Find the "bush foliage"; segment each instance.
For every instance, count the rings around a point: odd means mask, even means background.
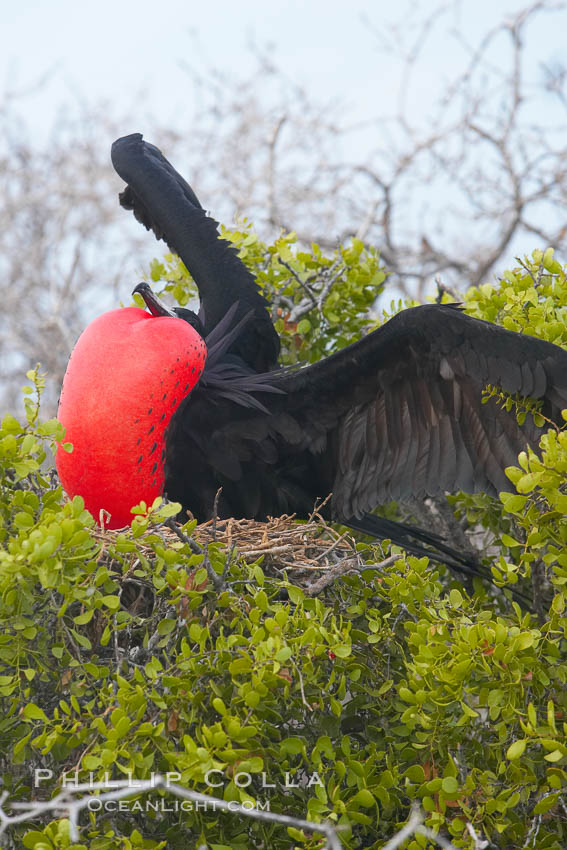
[[[79,498],[66,501],[45,458],[63,436],[58,422],[40,420],[41,373],[28,372],[25,422],[5,414],[0,429],[0,767],[3,787],[12,801],[48,798],[59,790],[64,770],[81,781],[174,772],[184,787],[238,802],[268,804],[272,811],[340,824],[345,848],[379,848],[404,824],[415,801],[425,810],[427,826],[449,837],[455,847],[560,848],[567,846],[566,771],[567,658],[565,652],[567,561],[567,432],[553,428],[541,440],[541,454],[523,453],[509,474],[519,491],[497,500],[460,494],[451,499],[459,520],[482,532],[496,588],[479,582],[469,592],[442,567],[414,557],[384,563],[385,546],[357,543],[365,568],[342,577],[314,599],[288,577],[263,568],[262,559],[250,565],[213,542],[207,557],[220,582],[211,582],[202,558],[187,542],[166,540],[160,528],[176,510],[170,505],[140,506],[129,531],[101,534]],[[316,359],[351,342],[373,323],[367,314],[386,277],[376,255],[357,242],[328,259],[314,245],[311,252],[298,252],[291,234],[266,247],[247,228],[229,235],[274,302],[285,362]],[[323,845],[322,836],[216,812],[176,809],[169,797],[154,793],[164,807],[145,810],[141,795],[122,811],[98,811],[82,815],[80,844],[71,844],[67,821],[53,814],[9,828],[1,846],[117,848],[315,848]],[[501,280],[466,292],[469,313],[567,346],[566,274],[550,251],[537,251]],[[194,292],[184,268],[171,257],[153,264],[151,277],[171,281],[166,287],[182,305]],[[434,842],[415,834],[403,846],[416,850]],[[534,603],[522,605],[512,599],[509,588],[520,588]],[[52,782],[34,783],[35,770],[52,771]],[[501,399],[521,416],[530,415],[518,400]],[[133,590],[146,600],[138,607],[127,601]]]

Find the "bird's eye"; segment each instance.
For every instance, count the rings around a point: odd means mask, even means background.
[[[197,314],[190,310],[183,308],[175,308],[174,311],[179,319],[180,318],[187,322],[203,337],[205,336],[205,331],[202,323]]]

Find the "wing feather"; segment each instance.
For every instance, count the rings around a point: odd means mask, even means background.
[[[567,407],[567,352],[557,346],[529,336],[517,334],[470,317],[454,306],[429,305],[403,311],[374,333],[324,361],[283,377],[278,385],[286,391],[285,409],[298,423],[304,436],[298,447],[307,448],[318,430],[319,445],[336,445],[333,497],[335,512],[342,517],[357,516],[388,500],[458,490],[495,493],[512,489],[504,471],[528,445],[535,445],[542,432],[529,414],[521,428],[514,410],[507,412],[495,398],[483,403],[483,392],[488,384],[542,401],[545,416],[561,424],[560,410]],[[325,421],[326,432],[321,436],[320,422]]]

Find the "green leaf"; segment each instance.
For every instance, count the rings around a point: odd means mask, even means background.
[[[228,712],[225,704],[222,699],[218,698],[213,698],[212,704],[214,708],[217,712],[223,716],[226,716]]]
[[[118,596],[114,595],[106,595],[102,597],[102,603],[108,608],[113,611],[119,610],[120,606],[120,600]]]
[[[17,434],[21,433],[22,427],[16,418],[9,413],[6,413],[2,419],[1,427],[2,431],[8,434],[10,433]]]
[[[290,737],[283,740],[280,745],[280,750],[281,754],[299,754],[303,752],[305,746],[304,741],[300,738],[294,737]]]
[[[452,588],[449,594],[449,599],[450,603],[453,608],[461,608],[463,601],[463,597],[459,590],[455,588]]]
[[[45,833],[36,831],[30,831],[25,834],[22,840],[24,847],[29,848],[35,848],[35,850],[51,850],[54,845],[50,842]]]
[[[560,798],[560,796],[557,792],[552,794],[549,794],[543,799],[538,802],[534,807],[532,813],[534,815],[544,814],[551,810],[556,805]]]
[[[252,708],[256,708],[260,703],[261,698],[259,693],[253,690],[247,690],[244,694],[244,700],[246,704]]]
[[[94,614],[94,610],[92,609],[86,611],[81,614],[74,617],[73,622],[77,625],[85,625],[90,622]]]
[[[357,793],[353,799],[353,803],[368,808],[375,806],[376,802],[371,792],[366,789],[362,789]]]
[[[284,647],[277,652],[275,657],[278,662],[284,662],[288,660],[292,655],[292,649],[289,647]]]
[[[422,784],[425,780],[425,774],[424,770],[422,766],[416,764],[407,769],[403,775],[411,781],[418,784]]]
[[[508,748],[506,754],[507,760],[513,761],[518,759],[524,754],[526,747],[527,743],[527,739],[521,739],[512,743]]]
[[[26,718],[32,720],[40,720],[44,722],[48,722],[47,716],[42,708],[33,703],[29,703],[25,705],[23,713]]]
[[[509,548],[524,545],[509,535],[505,533],[501,537],[501,541],[503,545],[509,547]]]
[[[290,599],[293,604],[299,604],[303,601],[304,595],[300,588],[292,585],[288,585],[287,588],[288,594]]]
[[[169,634],[173,632],[176,627],[176,620],[172,618],[165,618],[160,621],[157,628],[158,635],[164,636]]]
[[[456,778],[451,776],[447,776],[443,778],[441,786],[442,789],[445,794],[451,796],[455,795],[459,789],[459,784]]]

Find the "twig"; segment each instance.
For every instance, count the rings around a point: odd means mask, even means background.
[[[293,550],[293,544],[289,544],[277,546],[271,546],[268,542],[264,547],[256,548],[257,549],[244,550],[240,552],[240,557],[245,558],[256,558],[262,555],[269,555],[282,554]]]
[[[184,534],[180,527],[176,524],[174,519],[170,518],[164,524],[173,531],[180,540],[188,545],[194,554],[200,554],[204,556],[203,564],[212,583],[216,590],[225,590],[225,583],[222,577],[218,575],[212,566],[208,557],[207,551],[201,547],[191,538]]]
[[[524,843],[522,846],[523,850],[527,850],[531,846],[535,848],[538,833],[541,826],[542,818],[542,814],[538,814],[534,819],[528,832]],[[550,791],[539,796],[537,801],[538,803],[557,792],[553,791]],[[559,798],[559,802],[562,803],[561,798]]]
[[[483,850],[490,845],[490,841],[485,839],[481,839],[476,832],[476,831],[470,822],[466,822],[466,828],[474,842],[474,850]]]
[[[423,835],[427,838],[446,850],[456,850],[455,846],[441,835],[435,832],[423,824],[424,817],[418,805],[414,804],[407,822],[405,826],[391,839],[382,848],[382,850],[397,850],[408,838],[417,833]]]
[[[286,261],[279,257],[278,262],[286,268],[294,278],[301,286],[304,290],[311,301],[313,306],[316,307],[317,305],[317,301],[314,296],[309,286],[301,278],[293,268]]]
[[[455,302],[463,302],[463,297],[459,295],[455,289],[443,283],[439,274],[435,278],[436,283],[438,292],[436,299],[436,303],[442,303],[442,298],[445,293],[451,296]]]
[[[304,689],[303,680],[300,668],[294,663],[293,664],[294,669],[298,677],[303,706],[304,705],[309,711],[313,711],[312,707],[309,704],[306,700]]]
[[[456,850],[455,845],[438,833],[423,825],[417,828],[416,832],[423,835],[430,840],[433,841],[445,850]]]
[[[216,493],[213,504],[212,525],[212,533],[214,542],[217,542],[217,525],[218,511],[218,507],[220,496],[222,492],[223,487],[219,487]]]
[[[418,806],[414,804],[407,822],[398,833],[383,846],[382,850],[396,850],[404,843],[406,839],[412,836],[423,822],[423,816]]]
[[[327,850],[340,850],[341,846],[335,826],[325,823],[316,823],[286,815],[257,809],[251,809],[239,804],[189,790],[171,781],[166,777],[158,775],[149,780],[139,781],[131,780],[77,784],[67,788],[54,798],[39,802],[13,803],[11,808],[23,810],[21,814],[8,816],[1,807],[6,799],[5,791],[0,798],[0,835],[4,833],[8,826],[34,818],[49,811],[66,811],[69,818],[70,840],[78,843],[80,836],[78,822],[80,812],[85,809],[93,812],[93,805],[98,810],[102,809],[105,802],[126,799],[144,792],[154,790],[164,790],[180,798],[211,807],[215,811],[224,811],[240,817],[246,817],[266,823],[273,823],[326,836]],[[74,795],[84,793],[88,795],[74,800]],[[94,791],[106,792],[99,794],[87,793]]]
[[[515,257],[516,262],[518,262],[521,267],[526,271],[532,280],[536,289],[540,281],[536,279],[527,264],[519,257]],[[540,266],[543,267],[543,262]]]
[[[331,493],[320,502],[317,502],[314,506],[313,510],[309,517],[309,521],[313,521],[315,518],[319,519],[326,527],[326,522],[324,518],[321,514],[321,510],[325,507],[332,498],[332,493]]]
[[[369,569],[380,570],[387,568],[403,557],[397,554],[391,556],[378,564],[367,564],[358,562],[355,557],[346,558],[332,567],[326,570],[324,575],[310,586],[306,592],[308,596],[314,596],[319,593],[332,583],[338,578],[349,572],[357,571],[358,572]]]
[[[173,518],[169,518],[164,524],[167,527],[184,543],[188,545],[191,550],[194,554],[200,554],[204,555],[205,553],[204,549],[191,538],[184,534],[180,527]]]
[[[327,556],[333,550],[346,538],[351,536],[352,532],[347,531],[335,539],[329,548],[317,556],[313,560],[318,561]]]
[[[328,279],[322,289],[317,301],[317,308],[321,314],[323,305],[323,304],[333,285],[343,272],[345,267],[342,263],[339,265],[339,260],[334,263],[327,271]],[[332,274],[333,269],[337,264],[339,267],[335,274]]]

